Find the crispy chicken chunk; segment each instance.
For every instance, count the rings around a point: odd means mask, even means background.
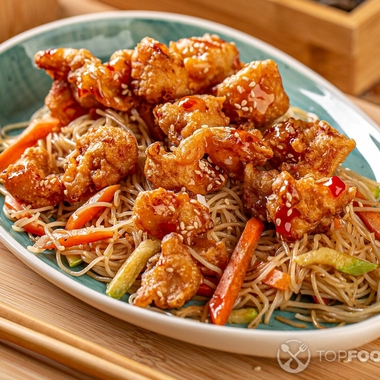
[[[105,107],[109,107],[119,111],[128,111],[138,104],[137,98],[133,94],[130,87],[131,83],[131,58],[133,50],[118,50],[110,58],[109,62],[102,64],[100,60],[86,60],[82,66],[69,72],[68,76],[68,80],[73,86],[73,90],[77,101],[83,106],[87,108],[94,107],[98,103]]]
[[[281,75],[278,70],[277,64],[272,60],[269,59],[264,61],[254,61],[245,65],[241,70],[234,75],[229,76],[221,83],[216,86],[216,92],[217,96],[225,96],[226,100],[224,104],[224,112],[230,117],[231,121],[243,122],[246,120],[252,120],[256,127],[264,127],[269,125],[288,110],[289,106],[289,99],[283,88]]]
[[[169,50],[167,46],[149,37],[145,37],[140,42],[135,49],[132,55],[132,84],[134,93],[151,103],[162,103],[182,97],[191,93],[189,86],[189,77],[184,65],[182,58],[179,54]]]
[[[206,34],[201,37],[184,38],[169,44],[169,49],[181,55],[184,61],[185,66],[190,78],[190,88],[195,93],[205,93],[213,86],[221,82],[227,77],[237,72],[242,66],[239,56],[239,52],[234,43],[230,43],[223,40],[217,35]]]
[[[18,161],[13,164],[9,165],[7,169],[1,174],[1,178],[4,182],[5,189],[16,199],[20,202],[30,205],[34,208],[57,205],[64,197],[64,187],[59,175],[55,174],[49,158],[48,152],[43,147],[31,147],[26,150]]]
[[[57,79],[53,81],[52,86],[48,94],[45,99],[45,104],[48,108],[50,110],[51,116],[55,117],[60,120],[62,125],[67,125],[73,120],[87,113],[89,111],[80,105],[75,98],[70,85],[66,80]]]
[[[96,58],[86,49],[59,48],[40,51],[35,56],[35,62],[38,67],[45,70],[54,79],[52,88],[45,102],[48,107],[61,121],[65,125],[77,117],[78,111],[82,112],[91,108],[100,107],[109,107],[121,111],[127,111],[138,105],[137,100],[130,88],[131,80],[131,62],[132,50],[119,50],[112,55],[109,62],[103,64],[100,59]]]
[[[157,260],[154,266],[143,273],[142,278],[141,286],[137,291],[136,296],[133,302],[135,306],[146,307],[153,302],[158,307],[162,309],[182,307],[185,303],[195,295],[202,281],[202,274],[197,264],[190,254],[189,249],[182,241],[181,236],[175,233],[171,233],[163,238],[161,246],[161,252],[158,258],[153,256],[152,260]]]
[[[63,179],[66,191],[67,200],[71,203],[75,203],[85,198],[90,194],[107,186],[118,183],[119,181],[135,171],[138,157],[138,149],[135,137],[122,128],[110,126],[101,126],[97,128],[92,128],[77,141],[76,149],[76,153],[69,162],[64,174]]]
[[[277,232],[287,239],[292,240],[301,239],[305,233],[312,233],[325,232],[329,227],[334,217],[341,217],[344,213],[345,207],[354,199],[356,192],[356,188],[348,186],[337,176],[317,181],[310,176],[296,180],[287,172],[283,171],[277,177],[272,186],[273,194],[269,196],[267,200],[268,220],[275,224]]]
[[[272,184],[279,174],[278,170],[259,170],[251,163],[245,165],[243,187],[243,203],[245,211],[249,214],[264,221],[267,221],[267,197],[272,194]]]
[[[157,188],[161,187],[168,190],[180,191],[184,186],[188,192],[195,194],[200,194],[205,195],[211,192],[221,189],[225,184],[228,178],[222,169],[217,168],[206,160],[202,159],[183,165],[179,164],[175,154],[171,152],[166,152],[160,143],[157,142],[150,145],[146,151],[147,156],[145,164],[144,172],[147,179],[152,184],[153,188]]]
[[[192,246],[191,246],[204,260],[212,265],[224,270],[228,263],[230,258],[223,241],[216,242],[205,238],[197,238]],[[203,265],[202,263],[198,262],[198,264],[200,267],[202,274],[206,276],[215,276],[216,272],[213,270]]]
[[[187,193],[176,193],[160,188],[150,191],[140,192],[135,201],[133,212],[133,218],[135,227],[142,230],[159,239],[172,232],[178,232],[183,236],[185,243],[190,244],[196,236],[206,232],[214,226],[207,206],[194,199],[191,199]]]
[[[224,98],[220,97],[215,97],[211,95],[195,95],[185,97],[173,103],[166,103],[155,107],[154,112],[156,122],[169,139],[175,145],[179,145],[180,141],[190,136],[198,129],[205,125],[210,127],[215,126],[228,126],[230,119],[224,115],[222,110]]]
[[[316,179],[332,176],[337,168],[346,158],[356,145],[355,141],[341,134],[325,121],[308,122],[291,118],[270,128],[264,133],[263,137],[270,145],[274,153],[273,158],[269,161],[272,166],[281,170],[287,171],[296,178],[300,178],[310,174]]]
[[[245,164],[251,162],[256,166],[261,166],[265,164],[267,160],[271,158],[273,154],[271,149],[266,142],[262,140],[262,136],[259,130],[246,131],[233,129],[228,127],[206,127],[198,130],[191,136],[182,141],[176,151],[176,156],[179,163],[183,165],[199,160],[207,153],[214,164],[226,170],[226,171],[231,178],[242,178]]]

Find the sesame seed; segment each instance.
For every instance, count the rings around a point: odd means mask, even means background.
[[[287,215],[288,217],[292,214],[293,210],[291,209],[290,208],[287,212]]]
[[[242,111],[246,112],[250,110],[249,109],[248,107],[242,107]]]
[[[121,87],[124,89],[127,89],[128,87],[129,86],[125,83],[121,83]]]
[[[245,98],[241,103],[242,107],[243,106],[247,105],[247,101]]]
[[[193,227],[197,229],[199,225],[198,222],[195,221],[193,225],[195,226]]]
[[[92,72],[89,74],[92,79],[97,80],[97,76],[93,73]]]
[[[237,88],[237,90],[240,94],[244,92],[244,88],[242,86],[238,85]]]
[[[292,195],[289,193],[287,193],[286,196],[289,202],[293,201],[292,200]]]
[[[235,108],[240,109],[241,109],[241,105],[237,103],[234,104]]]
[[[120,98],[119,98],[115,96],[114,98],[113,98],[116,103],[120,104],[121,102]]]
[[[290,208],[291,207],[291,203],[290,202],[286,202],[285,206],[286,204],[286,207]]]
[[[278,218],[276,220],[276,225],[279,226],[280,226],[281,222],[281,220],[282,219]]]
[[[185,230],[185,225],[183,221],[181,221],[180,225],[180,229],[183,230]]]
[[[119,77],[119,73],[115,73],[113,77],[113,81],[114,79],[116,81]]]
[[[168,208],[170,211],[175,212],[175,207],[173,205],[169,205]]]
[[[122,91],[122,95],[127,95],[129,91],[129,89],[126,89]]]
[[[256,86],[256,82],[255,81],[251,81],[249,85],[250,88],[251,86],[251,88]]]
[[[190,231],[194,229],[194,226],[190,225],[185,228],[189,231]]]
[[[165,272],[171,273],[175,270],[171,267],[169,267],[165,269],[167,271]]]
[[[211,185],[210,183],[207,187],[207,191],[210,191],[213,187],[212,183]]]
[[[195,174],[202,175],[202,172],[198,170],[194,170],[194,172]]]
[[[159,296],[158,297],[162,298],[163,297],[163,293],[159,290],[155,293]]]

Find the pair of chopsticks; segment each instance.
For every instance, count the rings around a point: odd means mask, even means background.
[[[31,351],[65,365],[82,373],[97,379],[112,380],[120,380],[124,379],[133,380],[173,380],[173,378],[122,355],[93,343],[43,321],[30,316],[0,301],[0,338],[15,345]]]

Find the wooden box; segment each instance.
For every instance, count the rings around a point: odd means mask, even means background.
[[[104,2],[122,9],[139,10],[155,10],[187,14],[216,21],[243,31],[271,44],[296,58],[323,76],[345,92],[355,95],[362,93],[380,80],[380,0],[367,0],[350,12],[327,6],[311,0],[220,0],[216,1],[204,0],[101,0]]]
[[[34,27],[57,19],[59,15],[58,0],[0,0],[0,43],[17,34]]]

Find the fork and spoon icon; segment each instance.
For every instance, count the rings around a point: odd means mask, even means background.
[[[303,371],[308,365],[310,361],[310,354],[309,352],[308,358],[306,362],[302,362],[298,357],[298,355],[304,352],[308,349],[308,345],[306,343],[298,342],[301,343],[301,344],[298,349],[294,354],[287,343],[291,342],[289,340],[288,342],[281,344],[281,350],[285,353],[286,353],[291,357],[284,363],[282,363],[278,354],[278,361],[280,366],[286,371],[292,373],[298,373]],[[297,368],[292,368],[290,365],[294,360],[297,364]]]

